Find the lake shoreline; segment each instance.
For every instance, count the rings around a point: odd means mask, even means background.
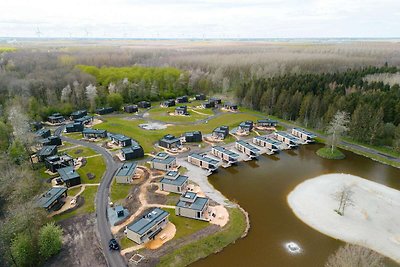
[[[333,173],[335,174],[322,175],[305,181],[296,186],[294,190],[289,193],[287,197],[287,201],[294,214],[307,225],[320,232],[333,238],[367,247],[378,252],[399,263],[400,261],[400,232],[397,226],[400,225],[400,214],[394,214],[389,211],[400,209],[400,191],[388,187],[384,185],[373,182],[354,175]],[[346,208],[344,216],[339,215],[333,210],[337,209],[338,201],[331,196],[342,189],[344,185],[352,189],[353,194],[352,198],[354,203]]]

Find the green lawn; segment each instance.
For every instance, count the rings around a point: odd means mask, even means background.
[[[120,117],[113,117],[107,118],[107,121],[97,125],[97,129],[105,129],[111,132],[123,134],[137,140],[143,147],[146,153],[149,153],[155,150],[153,146],[162,136],[169,133],[178,136],[187,131],[200,130],[205,134],[211,133],[214,128],[223,125],[227,125],[231,127],[237,126],[241,122],[247,120],[255,120],[258,118],[251,114],[240,114],[226,113],[208,121],[208,123],[197,125],[178,125],[162,130],[156,130],[152,131],[144,130],[139,127],[139,124],[146,123],[146,120],[127,120]]]
[[[176,205],[180,198],[180,194],[170,193],[171,194],[167,195],[167,200],[166,205],[176,206]]]
[[[179,169],[180,174],[184,175],[187,171],[188,171],[186,167],[180,166]]]
[[[148,111],[150,118],[166,122],[193,122],[199,120],[204,119],[208,117],[208,115],[204,115],[196,113],[188,109],[188,114],[189,112],[190,116],[173,116],[169,115],[169,113],[173,113],[176,107],[163,108],[161,107],[155,107]],[[183,106],[181,105],[176,105],[179,106]]]
[[[87,183],[99,183],[106,168],[106,166],[104,160],[102,156],[99,156],[95,157],[86,159],[87,161],[86,165],[85,166],[78,169],[77,172],[80,174],[81,178],[81,182],[82,184]],[[87,175],[89,173],[94,174],[95,178],[91,180],[90,181]]]
[[[120,239],[119,240],[119,244],[121,248],[121,249],[125,249],[131,247],[138,245],[137,244],[129,239],[125,236]]]
[[[185,236],[190,235],[210,225],[208,222],[201,221],[187,218],[175,215],[175,210],[173,209],[164,209],[170,213],[169,220],[171,222],[176,226],[176,234],[174,238],[174,239],[178,239]]]
[[[69,148],[74,146],[76,145],[65,141],[63,141],[61,146],[58,147],[58,151],[61,152],[61,151]]]
[[[50,178],[54,178],[58,176],[58,173],[56,173],[56,174],[52,176],[45,172],[47,169],[43,163],[43,165],[43,166],[38,169],[37,170],[38,175],[42,178],[46,180]],[[42,163],[38,163],[41,164],[42,164]]]
[[[76,187],[68,189],[68,196],[76,196],[77,193],[81,190],[81,186],[77,187]]]
[[[80,157],[86,157],[91,156],[99,154],[97,153],[93,150],[89,148],[83,146],[79,146],[77,147],[76,147],[64,150],[64,152],[65,152],[71,156],[75,158]]]
[[[75,133],[63,133],[63,135],[70,138],[75,139],[77,140],[82,139],[82,133],[78,132],[73,132]]]
[[[158,266],[172,266],[177,267],[182,266],[186,266],[200,259],[219,251],[239,238],[240,238],[246,228],[246,220],[244,214],[239,209],[235,208],[236,209],[229,209],[230,217],[230,221],[223,229],[223,230],[177,249],[171,253],[169,253],[161,258]]]
[[[95,207],[94,203],[95,197],[97,190],[97,186],[87,186],[85,190],[82,192],[81,196],[84,197],[84,205],[73,211],[54,216],[53,219],[56,221],[60,221],[78,215],[86,214],[95,212]]]
[[[16,48],[14,47],[0,47],[0,53],[7,52],[12,52],[16,51]]]
[[[111,195],[110,193],[111,201],[114,203],[116,203],[126,198],[129,192],[133,185],[129,184],[118,184],[115,180],[112,182],[111,189]]]

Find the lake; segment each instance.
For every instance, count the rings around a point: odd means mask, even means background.
[[[273,156],[261,156],[257,161],[242,162],[237,165],[226,169],[220,168],[218,172],[209,177],[210,182],[228,198],[237,202],[249,213],[251,226],[248,236],[229,246],[219,253],[210,256],[191,265],[196,267],[211,266],[271,266],[275,267],[298,266],[323,266],[327,259],[343,242],[334,239],[320,233],[305,224],[294,215],[287,203],[286,198],[295,186],[307,179],[329,173],[346,173],[356,175],[400,190],[400,170],[374,161],[344,150],[347,159],[338,161],[322,159],[314,153],[322,145],[315,144],[303,146],[295,150],[285,151]],[[302,252],[298,254],[290,254],[284,245],[288,242],[296,242],[301,248]],[[388,266],[399,266],[388,260]]]

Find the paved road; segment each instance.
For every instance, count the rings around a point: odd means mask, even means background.
[[[370,148],[360,145],[352,143],[343,140],[339,140],[339,145],[341,145],[349,147],[352,149],[367,153],[369,153],[395,162],[400,163],[400,158],[389,155],[378,151],[374,149]],[[302,127],[295,124],[279,121],[279,124],[283,126],[288,129],[295,127],[297,127],[301,128]],[[324,138],[322,139],[327,139],[328,137],[327,135],[314,132],[310,130],[307,130],[317,135],[317,137]]]
[[[92,149],[98,153],[102,155],[106,162],[106,170],[103,176],[97,192],[95,203],[98,235],[100,239],[102,249],[107,262],[108,266],[113,267],[120,267],[127,266],[127,264],[122,256],[118,252],[108,250],[108,244],[109,240],[113,237],[108,219],[107,213],[107,209],[109,201],[109,195],[110,187],[114,174],[121,164],[115,162],[111,154],[105,149],[95,144],[79,140],[72,139],[64,136],[60,136],[62,140],[78,145],[84,146]],[[55,135],[60,135],[64,127],[60,127],[55,131]]]

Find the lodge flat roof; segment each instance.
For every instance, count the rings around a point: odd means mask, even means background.
[[[281,142],[264,136],[257,136],[253,138],[257,139],[270,143],[270,144],[278,146],[281,145]]]
[[[299,128],[292,128],[295,130],[309,136],[311,138],[313,138],[318,137],[316,135],[303,129]]]
[[[197,159],[203,161],[207,162],[211,164],[218,164],[219,162],[219,161],[203,155],[195,153],[190,154],[189,156]]]
[[[261,152],[259,151],[261,150],[256,147],[250,144],[249,143],[242,140],[238,140],[237,142],[236,140],[236,143],[249,149],[254,152]]]
[[[80,177],[79,173],[76,172],[72,166],[66,166],[68,167],[61,168],[57,170],[60,176],[63,181],[66,181]]]
[[[290,140],[294,142],[297,142],[298,140],[299,139],[294,136],[285,132],[279,131],[281,132],[276,132],[277,135],[280,135],[284,137],[289,139]]]
[[[110,134],[110,138],[112,138],[122,142],[122,141],[126,141],[131,139],[131,138],[121,134]]]
[[[237,158],[239,157],[239,154],[236,153],[221,146],[213,146],[215,147],[211,147],[214,149],[221,152],[222,153],[226,154],[232,157]]]
[[[67,188],[65,187],[53,187],[50,189],[45,193],[38,199],[37,204],[39,207],[46,208],[46,209],[63,194],[67,191]]]
[[[191,200],[195,199],[194,200],[193,202],[180,200],[179,201],[176,205],[178,207],[186,208],[194,210],[203,210],[205,206],[209,201],[209,199],[205,197],[198,197],[196,193],[191,192],[187,192],[183,194],[181,198],[182,199],[186,198],[187,195],[189,197],[187,198]],[[192,194],[196,195],[193,198]],[[192,193],[189,195],[187,194]]]
[[[169,156],[169,155],[165,158],[159,158],[155,157],[150,160],[150,161],[158,163],[169,164],[173,162],[173,161],[177,159],[176,158],[172,156]]]
[[[144,234],[154,226],[169,216],[169,213],[159,208],[154,208],[148,212],[143,216],[142,217],[131,224],[127,226],[128,229],[136,233],[141,236]]]
[[[168,184],[178,186],[182,186],[188,179],[188,177],[186,176],[180,175],[176,178],[172,179],[167,178],[167,176],[166,176],[160,180],[160,183]]]
[[[128,176],[133,175],[137,167],[137,164],[132,162],[129,162],[125,163],[120,167],[115,175],[116,176]]]
[[[85,128],[83,131],[84,134],[102,134],[106,132],[106,130],[98,129]]]
[[[43,156],[50,155],[54,152],[53,151],[57,149],[57,146],[53,145],[49,145],[51,146],[43,146],[42,149],[37,152],[38,157],[39,156]]]

